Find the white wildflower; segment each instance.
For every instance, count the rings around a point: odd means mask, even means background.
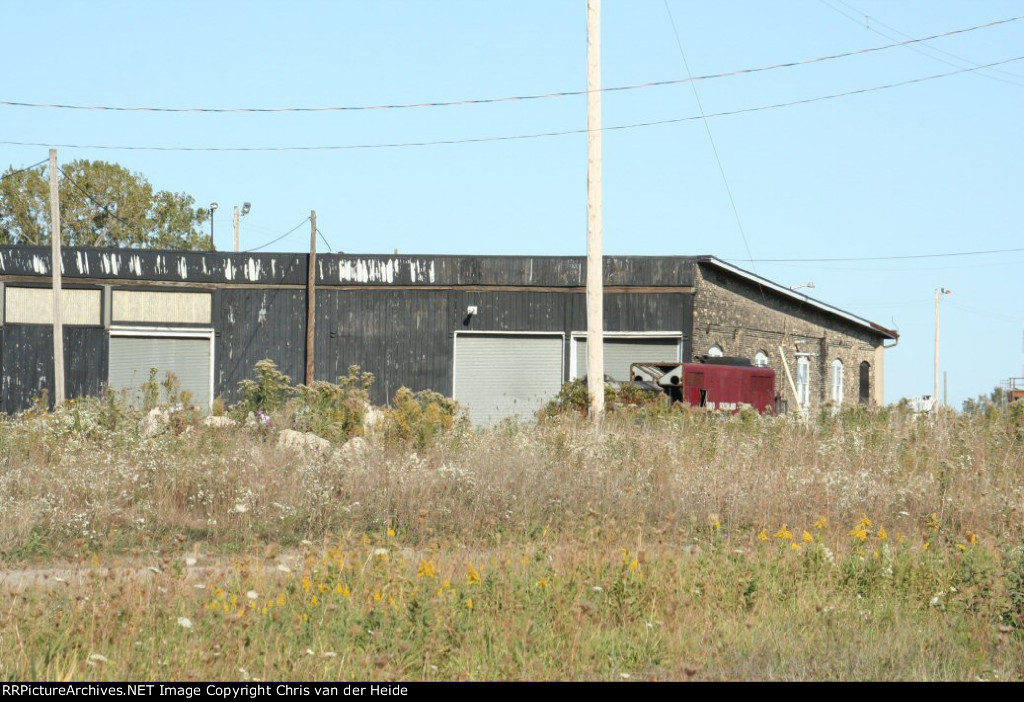
[[[180,626],[186,629],[192,629],[193,625],[192,621],[186,617],[182,616],[177,618],[177,622]]]

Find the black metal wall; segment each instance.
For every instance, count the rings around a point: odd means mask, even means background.
[[[29,408],[35,398],[41,396],[44,389],[49,391],[52,406],[53,355],[53,329],[47,325],[6,325],[0,336],[0,366],[2,370],[2,408],[4,412],[13,413]],[[69,326],[64,328],[64,363],[66,371],[65,393],[68,398],[99,395],[108,377],[108,354],[109,344],[106,331],[100,327],[83,327]]]

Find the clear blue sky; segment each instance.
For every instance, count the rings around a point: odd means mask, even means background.
[[[991,390],[1001,379],[1022,375],[1022,253],[871,261],[813,262],[792,259],[891,257],[1024,248],[1024,140],[1024,61],[856,95],[707,119],[725,174],[724,182],[690,84],[606,93],[603,116],[606,127],[691,117],[698,119],[605,133],[605,253],[624,255],[713,254],[788,286],[814,281],[816,298],[900,331],[901,343],[887,357],[887,400],[932,392],[935,287],[953,289],[942,305],[943,359],[952,403]],[[188,192],[202,205],[217,200],[216,244],[230,249],[232,205],[253,202],[243,225],[243,249],[259,246],[294,227],[316,208],[321,229],[334,251],[432,253],[581,255],[586,251],[586,142],[583,134],[453,145],[273,152],[105,150],[69,146],[210,147],[350,146],[509,136],[586,128],[584,96],[480,105],[348,112],[240,114],[87,111],[0,106],[0,141],[35,142],[42,146],[0,145],[0,166],[26,166],[46,158],[46,145],[60,145],[61,161],[82,158],[112,160],[145,175],[157,188]],[[3,3],[5,60],[0,100],[81,105],[223,108],[355,106],[502,97],[585,89],[586,0],[311,2],[15,2]],[[880,46],[1024,15],[1022,1],[836,0],[701,2],[669,0],[689,67],[695,76],[768,66]],[[1024,55],[1024,20],[857,56],[696,82],[705,113],[712,114],[820,97],[918,79]],[[663,0],[604,0],[603,79],[606,88],[687,76]],[[296,251],[308,248],[308,229],[304,227],[266,250]]]

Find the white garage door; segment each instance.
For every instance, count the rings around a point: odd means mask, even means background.
[[[176,374],[182,391],[190,391],[193,397],[192,403],[201,408],[209,408],[211,403],[211,344],[208,338],[110,336],[109,385],[113,390],[126,390],[132,404],[142,405],[142,384],[148,381],[151,368],[157,368],[157,382],[163,382],[169,372]],[[161,386],[160,399],[164,400],[164,390]]]
[[[630,364],[640,362],[669,362],[681,360],[681,337],[604,337],[604,357],[605,375],[616,381],[629,381]],[[581,378],[587,376],[587,339],[574,337],[575,355],[574,377]]]
[[[507,417],[529,418],[559,391],[563,378],[563,337],[559,335],[471,335],[458,334],[455,339],[454,397],[469,413],[471,421],[476,425],[490,426]]]

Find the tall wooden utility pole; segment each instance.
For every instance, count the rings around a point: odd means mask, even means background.
[[[597,423],[601,420],[605,408],[604,395],[603,312],[603,221],[601,88],[600,67],[601,60],[600,23],[600,0],[588,0],[588,77],[587,82],[588,112],[588,209],[587,265],[586,294],[587,298],[587,371],[591,419]]]
[[[57,149],[49,149],[49,156],[51,231],[51,267],[53,298],[52,305],[54,371],[53,386],[53,399],[55,408],[61,405],[65,399],[62,302],[61,228],[60,221],[58,176]]]
[[[240,252],[240,219],[239,206],[234,206],[234,252]]]
[[[317,220],[316,213],[313,209],[310,216],[311,230],[310,251],[308,265],[307,292],[307,323],[305,384],[309,386],[314,382],[315,354],[314,356],[315,326],[316,318],[315,313],[316,297],[316,254]]]

